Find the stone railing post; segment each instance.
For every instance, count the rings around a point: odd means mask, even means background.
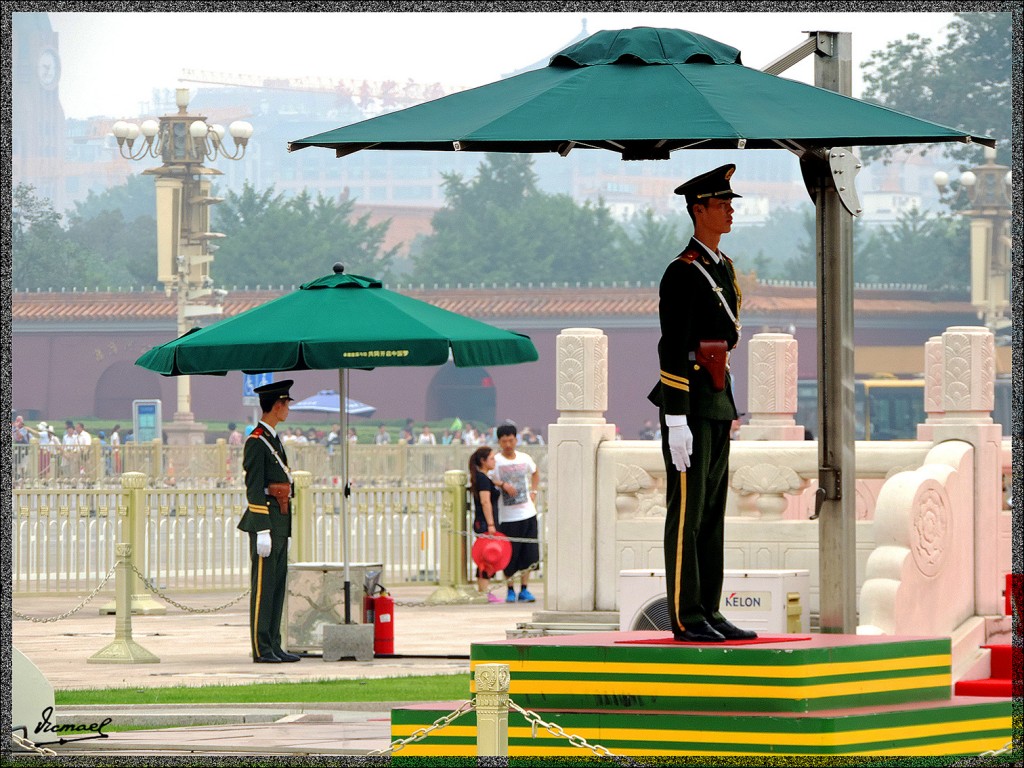
[[[313,552],[313,508],[312,475],[309,471],[297,470],[293,472],[295,493],[292,523],[295,545],[290,552],[292,562],[310,562],[314,559]]]
[[[592,611],[596,609],[595,584],[597,575],[598,541],[597,530],[614,531],[615,520],[597,521],[597,450],[602,442],[615,439],[615,426],[606,422],[608,375],[607,337],[601,330],[589,328],[570,328],[562,331],[557,338],[556,381],[556,405],[560,414],[556,423],[549,426],[547,532],[548,552],[545,597],[545,608],[558,611]],[[614,546],[606,554],[614,558]]]
[[[739,440],[804,440],[804,425],[796,425],[798,365],[798,344],[792,335],[783,333],[760,333],[754,335],[748,343],[748,362],[747,366],[749,422],[740,427]]]
[[[426,602],[435,604],[471,599],[476,595],[476,591],[463,584],[464,556],[466,549],[465,533],[467,472],[462,470],[449,470],[444,473],[444,488],[443,514],[440,523],[439,564],[439,587],[427,598]]]
[[[1000,516],[1002,512],[1002,428],[992,422],[991,412],[994,406],[995,364],[994,336],[987,327],[955,326],[947,329],[941,336],[942,358],[942,421],[925,426],[932,428],[930,438],[935,444],[947,440],[961,440],[974,446],[974,482],[975,610],[978,615],[1000,615],[1002,611],[1003,566],[995,553],[1000,552]]]
[[[476,692],[477,744],[477,756],[508,756],[508,721],[510,673],[508,664],[495,664],[478,664],[474,669],[474,676]]]

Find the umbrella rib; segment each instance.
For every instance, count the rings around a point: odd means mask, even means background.
[[[701,139],[674,148],[668,151],[673,152],[679,150],[685,150],[706,143],[710,141],[710,139]]]

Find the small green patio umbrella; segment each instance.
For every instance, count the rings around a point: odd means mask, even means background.
[[[383,288],[379,280],[345,273],[338,264],[334,274],[303,284],[298,290],[243,313],[189,333],[145,352],[135,364],[164,375],[225,374],[229,371],[252,373],[321,369],[371,368],[397,366],[432,366],[445,364],[450,356],[456,366],[471,367],[513,364],[538,360],[537,351],[529,337],[501,329]]]
[[[344,273],[343,265],[335,264],[333,274],[302,285],[299,290],[156,347],[139,356],[135,364],[167,376],[199,374],[223,375],[230,371],[256,373],[319,369],[339,369],[339,404],[347,394],[346,370],[382,367],[442,365],[451,359],[457,367],[508,365],[536,361],[539,355],[530,338],[469,318],[383,288],[380,280]],[[345,622],[350,623],[349,524],[345,501],[349,493],[348,462],[348,440],[341,441],[344,486],[339,511],[343,525]],[[347,414],[341,413],[342,435],[347,434]]]

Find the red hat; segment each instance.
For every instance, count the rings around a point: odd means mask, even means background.
[[[512,552],[511,543],[503,533],[496,532],[492,534],[478,536],[472,548],[471,553],[473,560],[481,571],[490,574],[494,574],[503,569],[509,564]]]

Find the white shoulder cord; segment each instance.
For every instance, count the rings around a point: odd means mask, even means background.
[[[277,461],[288,477],[289,482],[292,482],[292,476],[289,469],[280,456],[274,447],[270,444],[265,435],[260,434],[259,439],[263,441],[271,451]]]
[[[703,274],[710,284],[713,290],[717,295],[723,307],[734,324],[739,333],[742,327],[724,297],[722,288],[717,284],[713,278],[699,261],[695,260],[691,263]]]

